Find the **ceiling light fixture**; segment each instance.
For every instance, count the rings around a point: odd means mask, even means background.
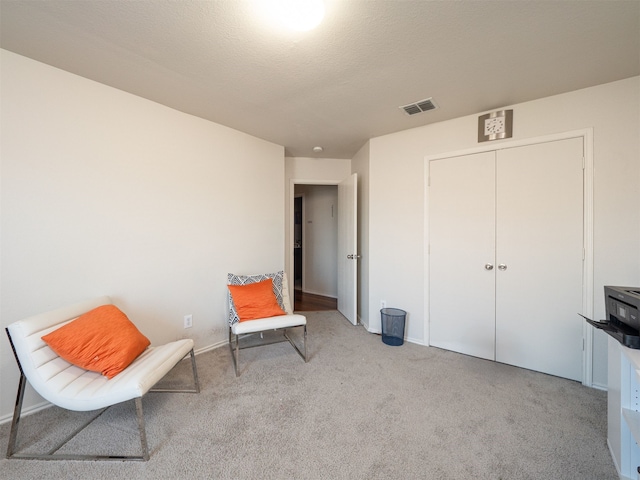
[[[316,153],[322,153],[323,151],[323,147],[319,146],[315,146],[314,148],[313,146],[313,152]]]
[[[318,26],[324,17],[325,9],[323,0],[254,0],[254,3],[259,11],[267,18],[273,22],[284,26],[287,28],[298,31],[308,31]]]

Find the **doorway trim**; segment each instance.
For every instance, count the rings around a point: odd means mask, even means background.
[[[292,267],[292,275],[288,277],[293,279],[294,291],[295,293],[296,277],[296,265],[295,254],[296,234],[295,230],[296,226],[295,220],[296,216],[295,208],[295,203],[296,199],[301,199],[301,205],[300,219],[301,223],[300,228],[301,241],[301,264],[300,268],[301,272],[300,285],[301,291],[305,290],[304,268],[305,260],[305,250],[302,246],[304,244],[305,206],[304,194],[295,194],[294,191],[293,229],[291,232],[293,247],[293,262],[291,263]],[[295,305],[295,298],[294,303]]]
[[[293,278],[294,270],[294,246],[295,242],[294,235],[294,227],[295,216],[294,212],[295,208],[294,204],[295,194],[295,186],[300,185],[337,186],[343,180],[324,180],[302,179],[291,178],[289,181],[289,196],[288,200],[289,208],[289,217],[287,220],[289,232],[289,237],[285,247],[289,267],[286,271],[288,278]],[[289,282],[290,298],[294,298],[293,282]]]
[[[505,141],[495,144],[484,145],[467,149],[424,156],[424,183],[425,187],[424,204],[424,286],[424,298],[429,300],[429,261],[429,190],[430,186],[429,169],[429,161],[490,151],[495,151],[574,138],[582,138],[583,150],[583,257],[582,314],[593,319],[594,300],[593,259],[593,169],[593,128],[582,129],[517,140]],[[583,385],[593,387],[593,329],[583,320]],[[424,309],[424,336],[426,344],[430,345],[429,332],[430,320],[429,311],[430,302],[426,301]],[[597,384],[596,388],[605,388]]]

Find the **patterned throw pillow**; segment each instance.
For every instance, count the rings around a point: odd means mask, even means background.
[[[244,285],[259,282],[271,278],[273,282],[273,290],[279,306],[285,311],[283,300],[283,280],[284,272],[279,270],[279,272],[266,274],[252,275],[237,275],[229,273],[228,276],[228,285]],[[229,317],[228,321],[230,326],[238,322],[239,318],[232,297],[228,291],[229,311]]]

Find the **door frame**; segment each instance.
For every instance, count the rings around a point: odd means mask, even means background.
[[[289,196],[288,200],[289,206],[289,217],[287,221],[289,225],[289,229],[290,235],[286,247],[286,251],[285,253],[288,259],[289,268],[286,272],[288,278],[293,278],[294,270],[294,245],[295,241],[294,236],[294,225],[295,217],[294,213],[295,185],[300,185],[337,186],[343,180],[326,180],[298,179],[292,178],[289,182]],[[289,285],[289,290],[290,298],[294,299],[295,293],[293,289],[294,285],[290,280]],[[303,269],[303,288],[304,286],[304,267]],[[295,304],[295,299],[293,303]]]
[[[593,319],[594,300],[593,267],[593,156],[593,128],[582,129],[518,140],[507,140],[462,150],[447,152],[424,157],[424,180],[425,184],[424,207],[424,280],[424,298],[429,299],[429,265],[430,261],[429,242],[429,190],[430,186],[429,169],[429,161],[459,156],[506,149],[574,138],[582,138],[584,155],[583,164],[583,258],[582,312],[576,312]],[[583,385],[593,387],[593,330],[583,320]],[[429,332],[430,321],[429,312],[430,303],[428,300],[425,304],[424,319],[424,337],[427,345],[430,345]]]
[[[294,194],[293,219],[293,226],[291,230],[292,253],[291,274],[292,275],[287,277],[293,279],[294,293],[295,293],[295,284],[296,280],[295,275],[296,271],[295,264],[295,198],[301,198],[301,237],[302,241],[301,250],[301,288],[303,292],[305,289],[305,267],[304,269],[305,259],[304,239],[305,211],[304,194]],[[295,308],[295,298],[294,296],[290,297],[294,300],[292,307]]]

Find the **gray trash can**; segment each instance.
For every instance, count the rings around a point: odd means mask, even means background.
[[[403,310],[395,308],[384,308],[380,310],[381,315],[382,335],[382,342],[391,346],[399,346],[403,344],[406,318],[406,312]]]

